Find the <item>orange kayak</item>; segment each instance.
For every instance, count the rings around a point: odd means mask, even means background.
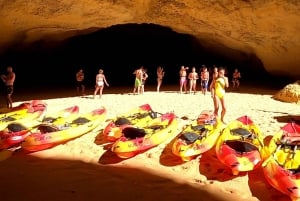
[[[267,147],[268,157],[263,164],[263,170],[265,177],[269,184],[279,191],[289,196],[293,200],[300,200],[300,125],[292,122],[290,122],[283,126],[277,133],[273,135]]]

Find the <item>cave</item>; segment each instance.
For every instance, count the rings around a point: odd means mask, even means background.
[[[156,85],[156,69],[158,65],[162,66],[166,72],[164,84],[169,85],[175,85],[178,81],[178,72],[181,65],[189,66],[190,67],[195,66],[198,72],[204,63],[210,70],[213,65],[222,66],[226,68],[229,78],[236,67],[240,70],[245,82],[251,82],[259,80],[267,74],[260,59],[255,55],[230,48],[223,45],[204,40],[200,40],[192,35],[177,33],[170,28],[154,24],[130,24],[114,25],[106,28],[91,30],[83,30],[75,35],[60,41],[50,41],[45,38],[26,45],[16,45],[2,53],[0,57],[3,67],[0,69],[5,70],[5,66],[12,65],[17,76],[15,84],[17,88],[38,86],[43,87],[73,87],[75,84],[75,74],[80,67],[84,69],[88,87],[93,87],[95,81],[95,77],[99,69],[103,69],[108,81],[110,82],[111,86],[132,86],[134,81],[133,71],[138,67],[143,66],[148,70],[149,78],[147,82],[150,85]]]

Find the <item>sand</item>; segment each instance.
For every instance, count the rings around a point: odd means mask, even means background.
[[[162,113],[173,111],[179,117],[187,116],[190,120],[180,120],[180,126],[174,136],[160,145],[130,159],[122,160],[109,151],[110,144],[105,141],[101,135],[102,130],[106,124],[105,122],[91,132],[71,141],[47,150],[32,153],[28,153],[21,149],[17,151],[9,158],[0,162],[0,179],[1,183],[0,194],[1,201],[24,200],[38,201],[69,200],[75,201],[84,200],[164,200],[168,201],[205,200],[258,201],[256,200],[269,201],[275,200],[288,201],[289,197],[279,192],[270,186],[264,178],[261,168],[235,176],[223,165],[217,160],[214,148],[193,160],[188,162],[183,162],[171,153],[171,147],[172,141],[179,132],[182,125],[197,117],[202,110],[213,110],[213,104],[209,93],[205,96],[200,93],[194,94],[179,94],[176,87],[169,87],[163,86],[160,93],[155,92],[153,87],[146,88],[145,95],[132,95],[127,93],[133,89],[129,88],[105,88],[103,97],[94,99],[89,95],[82,97],[74,96],[74,91],[51,91],[46,94],[28,93],[19,97],[20,101],[13,103],[16,105],[24,101],[43,97],[48,106],[48,112],[53,112],[75,104],[80,107],[80,112],[84,113],[98,107],[103,106],[108,109],[107,119],[112,118],[118,114],[126,112],[130,109],[148,102],[154,110]],[[226,96],[228,111],[224,121],[229,122],[243,115],[248,115],[261,129],[265,136],[272,135],[287,121],[289,115],[300,115],[300,105],[276,101],[272,97],[276,90],[254,87],[243,87],[238,91],[229,91]]]

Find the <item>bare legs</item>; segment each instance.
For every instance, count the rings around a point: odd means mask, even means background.
[[[219,110],[219,101],[221,104],[222,109],[221,112],[221,120],[225,125],[224,117],[226,113],[226,108],[225,99],[224,95],[222,98],[218,98],[215,94],[213,97],[214,109],[214,113],[217,117],[218,116]]]
[[[186,81],[183,82],[182,80],[180,83],[180,93],[182,93],[183,88],[185,92],[186,94],[187,92],[187,86]]]
[[[12,100],[11,95],[13,94],[7,94],[6,100],[7,98],[6,102],[7,100],[7,108],[12,108]]]
[[[162,79],[158,78],[157,79],[157,92],[161,91],[160,90],[160,87],[162,83]]]
[[[97,86],[94,92],[94,98],[96,97],[98,90],[99,92],[99,98],[103,97],[102,96],[102,94],[104,86]]]

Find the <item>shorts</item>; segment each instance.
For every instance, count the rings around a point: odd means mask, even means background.
[[[180,84],[185,84],[187,81],[186,77],[180,77]]]
[[[6,94],[8,95],[13,93],[13,89],[14,89],[12,85],[8,85],[7,87],[6,85]]]
[[[142,81],[141,80],[136,78],[135,81],[135,87],[140,87],[142,85]]]
[[[84,81],[76,81],[76,86],[79,87],[80,87],[84,85]]]
[[[208,80],[201,80],[201,85],[203,89],[207,89],[208,87]]]

